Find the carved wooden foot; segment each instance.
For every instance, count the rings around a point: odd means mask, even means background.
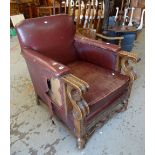
[[[86,140],[83,138],[78,138],[77,141],[77,146],[79,149],[83,149],[85,146]]]
[[[124,100],[123,102],[123,106],[121,110],[121,112],[123,112],[127,110],[128,102],[128,100]]]
[[[118,109],[114,111],[118,113],[126,111],[127,109],[128,104],[128,100],[124,100],[121,104],[121,107]]]
[[[55,121],[53,119],[53,114],[51,114],[50,119],[52,120],[52,124],[55,125]]]
[[[40,105],[40,98],[36,93],[35,97],[36,95],[36,101],[37,105]]]

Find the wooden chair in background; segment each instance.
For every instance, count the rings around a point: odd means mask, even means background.
[[[43,16],[56,15],[54,14],[66,13],[66,1],[52,0],[46,0],[42,1],[42,3],[40,2],[37,3],[36,7],[37,13],[37,17]]]
[[[102,34],[102,28],[104,16],[104,1],[97,0],[89,0],[85,1],[79,0],[78,2],[74,3],[74,7],[70,8],[69,7],[69,12],[68,14],[73,16],[74,20],[76,23],[76,25],[77,33],[85,36],[89,38],[96,39],[103,39],[107,41],[112,40],[118,40],[119,46],[121,46],[121,42],[123,39],[123,37],[110,37]]]

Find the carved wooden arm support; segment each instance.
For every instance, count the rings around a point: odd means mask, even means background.
[[[122,71],[126,74],[125,75],[129,76],[131,80],[132,81],[136,80],[137,76],[135,72],[134,71],[132,66],[129,66],[129,65],[128,61],[130,60],[134,63],[136,63],[140,61],[141,59],[137,56],[138,55],[134,53],[130,53],[125,51],[121,51],[120,50],[119,55],[121,59],[120,58],[121,62],[120,63]]]
[[[89,114],[89,107],[87,103],[86,102],[83,97],[83,93],[84,93],[88,90],[89,86],[86,82],[82,80],[71,74],[68,74],[62,77],[63,81],[67,84],[67,94],[70,100],[73,107],[73,113],[74,117],[78,120],[82,120],[85,116]]]

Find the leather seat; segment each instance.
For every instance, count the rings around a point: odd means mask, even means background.
[[[70,68],[70,72],[74,75],[83,80],[87,82],[90,87],[89,90],[84,96],[85,99],[88,104],[89,105],[93,105],[98,103],[102,101],[103,104],[114,98],[124,91],[127,87],[129,82],[129,77],[120,74],[114,71],[108,69],[102,68],[96,65],[89,63],[81,61],[76,61],[76,62],[68,64],[67,66]]]
[[[129,77],[124,75],[122,75],[114,71],[107,69],[98,66],[87,62],[81,61],[76,61],[76,62],[68,64],[67,66],[70,68],[70,72],[74,75],[88,83],[90,87],[88,92],[83,96],[90,107],[90,114],[86,117],[85,121],[88,122],[97,114],[102,111],[109,106],[112,102],[118,98],[127,91],[127,90],[129,83]]]

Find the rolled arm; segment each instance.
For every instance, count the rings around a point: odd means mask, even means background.
[[[53,77],[58,77],[68,73],[69,72],[69,68],[66,66],[65,66],[62,64],[53,60],[52,59],[45,56],[34,50],[27,48],[22,49],[22,52],[21,52],[25,59],[31,62],[35,65],[39,66],[39,68],[45,68],[45,70],[46,70],[51,74],[52,74]]]
[[[109,69],[115,70],[116,68],[117,63],[118,59],[118,52],[120,51],[120,47],[117,45],[115,45],[101,41],[99,41],[91,39],[78,35],[76,35],[74,39],[75,41],[75,47],[81,60],[89,62],[100,66]]]
[[[88,38],[78,34],[76,34],[74,38],[75,42],[80,43],[86,44],[91,46],[95,46],[103,49],[107,49],[112,51],[115,52],[120,51],[121,48],[117,45],[112,44],[104,42],[105,41],[101,41]]]

